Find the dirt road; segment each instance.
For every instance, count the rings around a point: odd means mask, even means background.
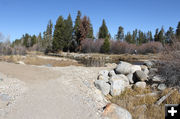
[[[98,90],[94,87],[93,82],[97,77],[99,71],[106,68],[84,67],[73,66],[63,67],[42,67],[26,65],[15,64],[3,62],[0,62],[0,72],[9,77],[16,78],[24,82],[28,90],[14,102],[9,108],[11,108],[9,112],[4,116],[0,118],[3,119],[99,119],[102,108],[105,104],[104,100],[102,96]]]

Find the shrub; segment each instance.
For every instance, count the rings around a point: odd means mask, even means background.
[[[180,41],[176,40],[178,39],[173,39],[172,42],[174,42],[170,45],[168,45],[165,47],[165,51],[164,51],[162,56],[161,59],[163,63],[162,64],[160,68],[159,68],[161,75],[164,75],[162,76],[166,77],[166,81],[167,85],[172,86],[180,86]]]
[[[162,49],[164,49],[162,44],[159,42],[151,42],[143,44],[137,48],[137,52],[140,54],[154,53],[158,53],[162,51],[164,50]]]
[[[87,53],[96,53],[100,52],[100,49],[103,44],[104,40],[105,39],[99,39],[95,40],[91,39],[86,39],[82,41],[82,52]]]

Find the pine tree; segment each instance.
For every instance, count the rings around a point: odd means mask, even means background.
[[[176,30],[176,34],[177,38],[179,38],[180,40],[180,22],[179,22]]]
[[[71,16],[70,13],[68,17],[66,21],[65,19],[65,32],[64,36],[65,44],[64,51],[69,51],[70,46],[72,42],[73,30],[73,25]]]
[[[31,38],[31,40],[30,47],[31,47],[37,43],[37,38],[34,34]]]
[[[169,27],[169,28],[165,35],[165,40],[166,38],[165,43],[172,43],[172,39],[173,39],[175,35],[172,27]]]
[[[159,41],[158,35],[159,33],[159,29],[157,28],[155,32],[154,39],[154,41],[157,41],[155,42]]]
[[[93,31],[93,27],[91,23],[89,18],[88,17],[89,24],[88,33],[86,37],[89,38],[95,39],[94,38]]]
[[[56,22],[54,33],[53,42],[53,50],[56,52],[60,50],[62,51],[65,45],[64,39],[65,29],[65,25],[64,20],[62,16],[60,16]]]
[[[164,29],[163,27],[162,27],[158,35],[158,40],[162,43],[164,44],[165,42]]]
[[[110,49],[110,42],[108,38],[106,37],[102,46],[101,47],[100,51],[102,52],[100,53],[109,53]]]
[[[45,41],[46,45],[46,52],[50,52],[52,49],[53,33],[52,35],[52,33],[53,25],[51,20],[49,20],[46,31],[46,37]]]
[[[124,40],[124,28],[121,26],[119,26],[118,31],[116,37],[117,40],[122,41]]]
[[[129,43],[133,42],[132,41],[132,36],[130,32],[127,32],[126,36],[125,37],[125,41]]]
[[[147,36],[147,42],[149,42],[153,41],[152,32],[150,31],[148,31]]]
[[[102,24],[102,25],[99,29],[99,34],[98,38],[101,39],[102,38],[103,39],[111,37],[109,35],[108,29],[106,25],[104,18]]]
[[[132,43],[136,43],[137,45],[137,41],[138,35],[137,37],[138,33],[138,30],[136,28],[133,32],[132,37]]]
[[[41,32],[40,32],[37,38],[37,50],[40,51],[42,50],[42,39]]]
[[[75,21],[74,30],[74,38],[78,46],[80,45],[80,38],[81,36],[80,31],[81,17],[81,13],[79,10]],[[73,48],[76,49],[78,48]]]

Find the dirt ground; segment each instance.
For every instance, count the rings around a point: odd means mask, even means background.
[[[9,106],[10,110],[4,116],[0,117],[0,119],[97,119],[101,118],[100,114],[102,111],[102,107],[105,106],[106,102],[102,96],[99,90],[95,88],[93,83],[97,76],[99,71],[103,69],[107,69],[107,67],[100,67],[102,68],[94,67],[70,66],[66,67],[55,67],[35,66],[19,64],[10,63],[4,62],[0,62],[0,72],[8,77],[17,79],[25,83],[27,91],[20,96],[14,103]]]

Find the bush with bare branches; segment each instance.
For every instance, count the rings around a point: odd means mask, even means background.
[[[180,86],[180,41],[177,40],[179,39],[173,39],[173,40],[172,44],[169,45],[165,47],[165,51],[163,52],[162,59],[161,59],[163,63],[163,64],[160,68],[160,72],[165,78],[166,76],[166,81],[167,85],[172,86]]]

